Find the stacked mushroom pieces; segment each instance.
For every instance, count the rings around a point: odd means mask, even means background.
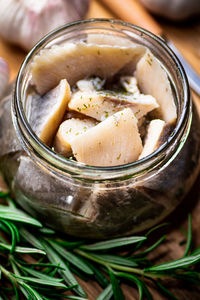
[[[159,62],[147,48],[136,45],[127,45],[123,43],[118,45],[103,45],[79,42],[81,43],[71,43],[42,50],[35,58],[31,66],[33,83],[40,96],[30,98],[32,108],[29,121],[34,131],[43,142],[53,147],[55,151],[67,157],[71,156],[79,162],[94,166],[113,166],[131,163],[152,153],[166,140],[170,126],[176,122],[176,108],[167,74]],[[96,40],[96,36],[91,40]]]

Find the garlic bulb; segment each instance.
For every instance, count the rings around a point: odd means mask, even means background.
[[[2,97],[3,97],[6,90],[8,86],[9,78],[9,72],[10,74],[8,66],[6,62],[3,58],[0,57],[0,101]]]
[[[169,19],[174,20],[182,20],[187,18],[193,15],[200,13],[200,1],[198,0],[146,0],[140,0],[141,3],[150,11],[158,15],[163,16]]]
[[[0,35],[6,40],[15,44],[19,45],[26,50],[30,50],[37,41],[50,31],[60,26],[72,21],[80,19],[84,17],[88,9],[89,4],[89,0],[0,0]]]

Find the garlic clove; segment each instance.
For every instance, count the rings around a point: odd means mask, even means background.
[[[71,86],[81,79],[92,76],[96,76],[104,79],[111,78],[125,65],[134,59],[144,48],[139,46],[137,47],[121,47],[103,46],[81,43],[76,44],[74,43],[68,43],[61,46],[54,46],[49,49],[42,49],[39,54],[35,56],[34,60],[31,66],[33,84],[36,86],[37,91],[41,94],[43,94],[56,85],[62,78],[66,78]]]
[[[42,38],[46,34],[52,30],[60,26],[73,21],[80,19],[84,17],[88,9],[89,4],[89,0],[42,0],[0,0],[0,35],[6,40],[15,44],[19,45],[26,50],[30,50],[38,40]]]
[[[32,129],[41,140],[44,143],[48,145],[50,144],[55,134],[58,127],[62,120],[66,110],[70,97],[71,93],[70,91],[70,87],[66,79],[62,79],[58,86],[52,90],[50,90],[47,94],[42,97],[34,97],[30,94],[31,107],[31,111],[30,115],[29,122],[32,127]]]
[[[55,138],[54,148],[56,152],[65,156],[70,156],[72,153],[71,144],[71,140],[75,137],[80,135],[84,133],[90,128],[96,125],[96,123],[97,122],[86,119],[81,119],[73,118],[63,122],[60,126]]]
[[[0,101],[2,97],[3,97],[8,86],[10,73],[8,65],[4,59],[0,57]]]
[[[162,119],[167,123],[171,123],[171,124],[175,122],[177,117],[176,107],[173,96],[172,91],[168,77],[166,72],[158,61],[148,49],[145,54],[139,61],[136,68],[135,76],[138,82],[139,87],[141,92],[144,94],[152,95],[157,101],[160,107],[156,110],[161,116]]]
[[[112,166],[124,164],[136,161],[142,150],[142,142],[138,130],[137,124],[137,120],[132,112],[128,107],[110,117],[105,120],[97,125],[89,129],[81,135],[73,138],[71,142],[72,151],[78,162],[83,162],[89,165],[100,166]]]

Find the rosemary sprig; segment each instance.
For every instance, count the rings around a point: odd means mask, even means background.
[[[113,298],[116,300],[124,300],[123,291],[120,286],[121,282],[125,282],[130,285],[135,286],[138,290],[139,299],[153,299],[148,287],[149,279],[154,283],[162,294],[172,299],[177,299],[165,285],[165,278],[183,280],[189,284],[199,285],[200,274],[195,266],[200,260],[200,246],[195,250],[192,249],[192,230],[191,215],[188,219],[188,228],[186,248],[183,257],[172,261],[156,265],[148,258],[148,254],[153,252],[165,239],[165,235],[161,236],[158,240],[148,246],[150,240],[149,236],[156,230],[160,229],[164,225],[162,224],[152,229],[144,236],[137,236],[107,240],[93,243],[86,241],[71,238],[65,239],[53,230],[48,228],[42,227],[41,223],[27,214],[17,207],[12,199],[6,194],[1,194],[0,197],[5,200],[5,205],[0,205],[0,298],[15,296],[15,299],[20,299],[22,293],[26,299],[54,299],[65,298],[77,300],[87,299],[87,294],[74,275],[86,280],[91,279],[96,280],[104,289],[96,300],[107,300]]]

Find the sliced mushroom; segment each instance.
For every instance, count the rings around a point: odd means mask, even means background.
[[[105,80],[103,80],[98,77],[93,77],[95,78],[85,79],[79,80],[76,84],[79,90],[82,91],[88,91],[88,90],[92,91],[96,90],[100,90],[102,89],[104,84],[105,84]]]
[[[130,39],[120,36],[119,36],[112,34],[105,34],[101,33],[95,34],[90,33],[89,35],[88,33],[87,41],[89,44],[104,45],[120,46],[131,47],[137,45],[131,41],[130,40]]]
[[[124,164],[136,161],[142,150],[142,142],[140,136],[138,132],[137,124],[137,120],[134,115],[131,109],[127,108],[119,112],[108,118],[94,127],[88,130],[83,134],[72,139],[71,144],[72,150],[74,155],[78,161],[89,165],[100,166],[112,166]]]
[[[77,44],[73,43],[66,43],[65,45],[59,46],[54,46],[49,49],[42,49],[39,54],[35,56],[34,60],[31,66],[33,83],[40,94],[43,94],[58,84],[61,79],[66,78],[70,85],[74,85],[77,81],[86,77],[89,77],[94,75],[105,79],[111,77],[111,78],[126,64],[131,61],[143,51],[143,48],[139,47],[126,47],[97,45],[81,43]]]
[[[67,110],[64,115],[63,120],[63,121],[68,120],[73,118],[82,120],[88,118],[86,119],[90,120],[94,121],[94,119],[86,116],[85,115],[80,113],[76,111],[73,111]]]
[[[41,140],[43,142],[48,145],[50,144],[55,133],[64,116],[68,103],[70,99],[70,87],[66,79],[60,81],[58,86],[52,90],[48,92],[45,96],[36,98],[30,96],[31,102],[31,110],[29,122],[36,134]]]
[[[136,70],[135,75],[137,79],[141,92],[145,94],[149,94],[156,98],[160,106],[159,105],[158,111],[164,121],[171,124],[175,122],[177,116],[176,109],[173,96],[172,91],[168,77],[166,72],[163,68],[159,62],[152,54],[148,49],[146,53],[138,63]]]
[[[80,135],[84,133],[90,128],[96,125],[96,122],[89,120],[86,119],[82,120],[73,118],[63,122],[60,126],[55,138],[55,142],[54,147],[55,151],[65,156],[69,156],[72,154],[71,145],[71,140],[75,137]]]
[[[86,91],[82,92],[78,91],[73,94],[70,101],[68,105],[69,109],[77,111],[83,114],[91,117],[99,121],[103,121],[108,117],[121,110],[129,106],[138,120],[144,115],[145,115],[149,112],[158,107],[156,100],[152,96],[148,95],[137,95],[117,92],[109,91],[90,91],[86,92]]]
[[[135,95],[140,94],[140,92],[138,88],[137,81],[137,79],[133,76],[123,76],[121,77],[120,78],[120,82],[121,84],[127,92],[131,93]]]
[[[165,122],[165,121],[159,119],[155,119],[150,122],[147,130],[147,134],[145,140],[143,150],[139,157],[139,159],[144,158],[144,157],[149,155],[157,149],[163,144],[167,137],[169,132],[169,127]]]

